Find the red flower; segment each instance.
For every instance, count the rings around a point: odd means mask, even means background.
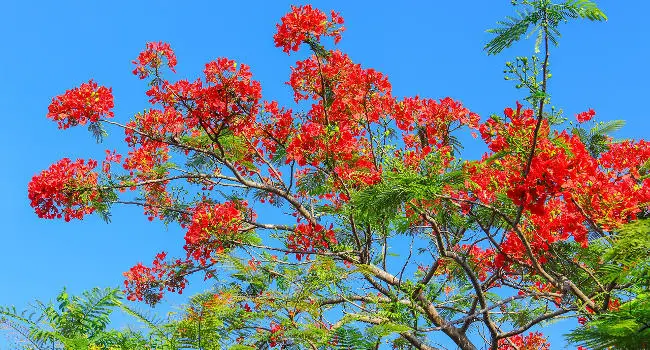
[[[594,110],[593,109],[589,109],[588,111],[577,114],[576,117],[577,121],[580,123],[586,122],[592,119],[595,115],[596,114]]]
[[[131,62],[137,65],[132,74],[138,75],[141,80],[148,77],[150,73],[157,73],[158,70],[162,63],[162,57],[166,58],[168,66],[172,72],[175,72],[175,68],[177,61],[175,54],[168,43],[160,42],[150,42],[146,44],[146,49],[140,53],[137,59]]]
[[[79,159],[74,162],[65,157],[40,174],[33,177],[28,186],[28,196],[37,215],[42,218],[50,219],[63,217],[67,221],[74,219],[81,219],[86,214],[90,214],[95,210],[92,206],[92,201],[98,198],[99,194],[96,188],[97,184],[97,174],[91,171],[98,165],[94,159],[86,161]]]
[[[106,150],[106,157],[104,161],[102,163],[102,172],[105,173],[108,178],[111,178],[110,169],[111,171],[111,163],[121,163],[122,156],[119,154],[117,154],[115,150],[111,151],[110,150]]]
[[[515,335],[510,337],[506,339],[500,339],[498,345],[500,350],[549,350],[550,346],[543,334],[539,332],[532,332],[525,336],[519,335]]]
[[[250,306],[249,307],[248,303],[245,303],[243,307],[246,312],[252,312],[252,310]]]
[[[182,294],[187,282],[184,271],[193,266],[191,262],[179,260],[172,262],[165,262],[167,255],[164,251],[156,255],[151,267],[145,266],[140,262],[122,275],[126,278],[124,282],[127,299],[133,301],[138,300],[153,305],[162,299],[164,290],[175,292]]]
[[[91,79],[78,87],[67,91],[62,95],[55,97],[49,107],[47,117],[57,122],[60,129],[66,129],[72,126],[80,125],[84,125],[88,122],[94,123],[98,122],[100,118],[111,118],[115,115],[111,110],[114,106],[113,96],[111,88],[100,86]]]
[[[222,57],[206,64],[204,70],[206,85],[197,95],[196,107],[190,115],[197,120],[196,125],[200,119],[204,126],[210,129],[219,130],[227,127],[236,134],[250,136],[252,132],[253,123],[259,110],[259,101],[261,97],[261,84],[252,78],[249,66],[245,64],[239,64],[233,60]]]
[[[194,210],[194,214],[185,237],[186,244],[185,246],[188,256],[198,261],[201,265],[205,265],[208,260],[216,253],[221,252],[235,243],[231,242],[238,237],[245,217],[241,210],[246,208],[246,202],[226,202],[222,204],[201,203]]]
[[[280,337],[283,330],[283,326],[280,324],[274,321],[273,320],[270,324],[270,332],[271,334],[269,338],[269,346],[271,347],[275,347],[278,343],[280,341]]]
[[[324,248],[329,248],[331,244],[336,244],[337,242],[334,231],[331,228],[326,230],[321,224],[310,224],[300,223],[296,225],[294,232],[293,232],[287,236],[287,247],[294,250],[307,251],[317,251]],[[298,259],[302,259],[302,254],[295,254]]]
[[[313,38],[319,40],[322,35],[334,37],[335,44],[339,42],[341,38],[341,33],[345,28],[341,26],[344,22],[343,18],[333,10],[331,13],[331,19],[328,20],[327,15],[319,9],[313,9],[311,5],[305,5],[303,6],[292,6],[292,11],[281,18],[281,24],[276,24],[277,32],[274,37],[276,47],[282,47],[284,52],[297,51],[301,43]]]

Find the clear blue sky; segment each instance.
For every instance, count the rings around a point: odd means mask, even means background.
[[[184,234],[177,227],[148,222],[138,208],[115,209],[111,225],[93,217],[70,223],[37,219],[27,201],[27,184],[32,176],[61,158],[102,158],[104,149],[120,147],[124,135],[117,130],[101,145],[97,145],[84,128],[61,131],[45,117],[51,98],[91,78],[114,89],[116,119],[122,121],[147,107],[144,83],[131,74],[132,62],[147,41],[168,41],[177,54],[179,77],[194,78],[207,61],[223,55],[250,65],[257,80],[261,80],[265,99],[276,99],[290,105],[291,94],[286,84],[291,64],[296,61],[273,46],[274,25],[289,8],[290,1],[189,1],[185,3],[165,1],[27,1],[5,0],[0,6],[0,31],[3,35],[0,57],[0,152],[3,166],[0,182],[0,304],[22,307],[35,298],[48,300],[64,286],[74,293],[96,286],[113,286],[122,283],[122,272],[140,261],[150,262],[154,254],[162,250],[180,251]],[[314,6],[340,11],[348,27],[339,46],[357,62],[388,74],[396,96],[454,97],[484,118],[513,104],[523,96],[501,77],[505,60],[532,51],[531,40],[497,56],[488,57],[481,48],[490,37],[485,30],[513,11],[508,0],[478,1],[313,1]],[[560,47],[553,49],[550,89],[554,104],[570,115],[593,107],[601,119],[626,119],[627,125],[618,137],[649,137],[648,104],[650,92],[650,30],[647,24],[650,2],[643,0],[599,1],[610,19],[607,23],[580,22],[563,26]]]

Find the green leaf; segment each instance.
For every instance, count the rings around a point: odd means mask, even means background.
[[[588,0],[569,0],[564,3],[571,13],[576,15],[576,16],[594,21],[605,21],[608,19],[604,12],[598,8],[595,2]]]
[[[484,48],[488,53],[490,55],[495,55],[507,48],[520,39],[522,35],[526,34],[530,26],[538,22],[540,17],[538,12],[524,11],[526,12],[517,12],[518,17],[507,16],[505,20],[496,23],[500,26],[493,29],[489,29],[487,32],[495,34],[497,36],[487,43]]]

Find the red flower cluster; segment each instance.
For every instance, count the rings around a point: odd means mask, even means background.
[[[204,72],[207,86],[199,91],[195,100],[196,105],[190,113],[190,117],[196,118],[196,123],[207,129],[217,137],[225,127],[239,135],[252,136],[255,118],[259,110],[259,101],[261,97],[261,86],[259,82],[253,79],[249,67],[245,64],[239,64],[233,60],[225,58],[220,58],[206,64]]]
[[[287,236],[287,247],[292,250],[309,251],[317,251],[329,248],[332,244],[336,244],[337,242],[334,231],[331,228],[326,230],[321,224],[315,224],[298,223],[292,233]],[[298,259],[302,258],[303,254],[295,254]]]
[[[507,108],[504,110],[504,114],[508,121],[504,121],[499,118],[492,117],[478,127],[483,139],[486,143],[491,151],[495,153],[505,149],[511,149],[517,146],[524,146],[520,142],[530,142],[536,122],[533,110],[527,109],[522,111],[522,105],[517,101],[517,109]],[[539,133],[542,137],[546,137],[550,131],[547,120],[543,120],[540,129]]]
[[[596,114],[594,110],[593,109],[589,109],[588,111],[577,114],[576,117],[577,121],[580,123],[586,122],[592,119],[595,115]]]
[[[281,24],[276,24],[277,32],[274,37],[276,47],[282,47],[284,52],[297,51],[301,43],[311,39],[319,40],[321,36],[329,36],[334,37],[335,44],[339,42],[341,38],[341,33],[345,28],[341,26],[344,22],[343,18],[337,13],[333,11],[331,13],[331,19],[328,19],[326,14],[319,9],[315,9],[310,5],[292,6],[292,11],[281,18]]]
[[[118,154],[115,150],[111,151],[110,150],[106,150],[106,156],[105,160],[102,161],[102,171],[110,180],[111,176],[111,163],[121,163],[122,157],[122,155]]]
[[[636,180],[641,178],[639,171],[646,163],[650,162],[650,143],[644,140],[632,141],[627,141],[612,143],[607,151],[601,154],[599,161],[600,165],[608,169],[611,169],[615,178],[620,178],[628,176]]]
[[[28,197],[31,201],[30,205],[34,208],[37,215],[41,218],[51,219],[63,217],[67,221],[74,219],[82,219],[85,214],[89,214],[95,211],[91,203],[98,198],[99,194],[97,190],[97,173],[91,171],[98,165],[94,159],[86,161],[79,159],[73,162],[69,158],[64,158],[32,178],[28,186]]]
[[[163,181],[150,181],[165,178],[169,174],[164,165],[170,158],[170,149],[168,140],[172,139],[178,142],[185,136],[190,136],[188,144],[197,148],[205,145],[192,145],[192,138],[208,133],[213,138],[219,137],[225,132],[231,132],[249,141],[261,133],[255,118],[259,112],[261,89],[259,82],[253,80],[248,66],[225,58],[220,58],[205,65],[205,84],[200,80],[191,83],[185,80],[174,83],[159,81],[147,91],[151,103],[161,107],[137,114],[134,121],[128,123],[126,130],[126,141],[132,148],[125,160],[124,165],[134,179],[146,183],[142,186],[147,201],[145,210],[150,219],[163,216],[163,212],[158,208],[172,205],[173,200],[167,192],[167,183]],[[149,43],[140,58],[140,67],[159,66],[161,57],[168,57],[170,64],[176,64],[176,59],[167,43]],[[240,153],[242,158],[233,161],[240,171],[247,170],[254,160],[255,149],[250,141]],[[213,143],[210,147],[217,147]]]
[[[504,194],[517,206],[523,206],[525,219],[521,224],[521,230],[542,263],[550,244],[559,240],[565,240],[572,236],[576,242],[586,246],[588,229],[585,223],[594,222],[606,231],[631,220],[650,203],[650,180],[641,180],[639,170],[650,156],[650,148],[646,142],[612,144],[610,150],[595,158],[589,153],[579,137],[557,132],[551,133],[546,121],[542,122],[538,136],[535,153],[530,160],[528,172],[524,178],[523,173],[529,160],[529,148],[536,122],[532,110],[522,110],[518,103],[516,112],[509,108],[505,110],[506,122],[493,117],[480,126],[480,132],[493,154],[486,154],[480,162],[470,163],[467,167],[472,182],[467,184],[472,190],[469,195],[486,204],[493,205],[500,200],[499,194]],[[495,263],[501,267],[511,259],[523,259],[525,255],[523,241],[513,232],[506,234],[500,248],[503,254],[497,255]]]
[[[252,75],[248,66],[225,58],[220,58],[205,65],[205,83],[199,79],[192,83],[182,80],[172,84],[166,81],[154,85],[147,91],[151,104],[161,104],[164,110],[144,114],[156,113],[156,115],[139,118],[139,127],[155,138],[163,140],[171,137],[178,140],[182,136],[194,137],[207,134],[216,139],[226,133],[232,133],[241,138],[244,148],[240,151],[241,159],[234,160],[239,170],[244,171],[255,161],[254,157],[259,150],[253,147],[259,143],[254,139],[263,133],[257,119],[260,108],[261,90],[260,83],[252,79]],[[146,143],[141,141],[144,148]]]
[[[145,212],[151,221],[156,217],[162,218],[161,207],[168,207],[172,205],[172,200],[167,191],[167,181],[162,181],[168,174],[168,170],[162,166],[170,159],[168,144],[162,141],[165,136],[162,132],[175,128],[179,118],[182,124],[182,118],[171,110],[166,110],[167,113],[152,109],[136,115],[134,119],[127,124],[125,141],[132,148],[124,159],[123,168],[128,171],[133,181],[144,183],[141,187],[145,194],[146,203]],[[131,188],[135,190],[136,186]]]
[[[411,132],[418,128],[422,129],[426,142],[432,146],[442,146],[448,141],[449,132],[453,122],[458,124],[455,126],[465,125],[475,129],[478,129],[480,116],[470,111],[459,102],[448,97],[437,101],[433,99],[422,99],[418,97],[404,99],[399,105],[395,118],[397,126],[402,130],[406,132]]]
[[[233,240],[236,240],[241,235],[240,231],[243,227],[244,215],[243,211],[247,210],[247,202],[233,202],[229,201],[221,204],[201,203],[194,209],[194,213],[185,236],[186,245],[184,247],[187,252],[188,256],[198,261],[201,265],[205,265],[214,255],[222,252],[226,249],[234,245]]]
[[[72,126],[80,125],[84,125],[89,122],[94,123],[98,122],[100,118],[111,118],[115,115],[111,110],[114,106],[114,102],[111,88],[100,86],[91,79],[87,83],[83,83],[79,87],[68,90],[62,95],[53,98],[52,103],[49,105],[47,117],[57,122],[59,129],[66,129]]]
[[[515,335],[505,339],[500,339],[498,345],[500,350],[550,350],[550,344],[541,332],[532,332],[525,336],[519,335]]]
[[[425,158],[433,152],[437,151],[442,167],[447,167],[452,157],[450,142],[451,132],[463,126],[477,130],[480,117],[466,108],[460,102],[447,97],[437,101],[433,99],[423,99],[416,97],[414,98],[406,98],[397,105],[394,116],[397,127],[403,131],[402,138],[405,146],[404,150],[397,151],[395,155],[404,158],[406,165],[413,169],[417,169]]]
[[[495,268],[494,262],[495,253],[494,249],[489,248],[487,249],[482,249],[474,245],[471,246],[464,244],[460,247],[460,251],[467,253],[469,257],[469,261],[471,262],[473,267],[477,272],[478,277],[481,281],[485,281],[489,272],[493,271]]]
[[[185,261],[177,260],[172,264],[165,261],[167,255],[164,251],[156,255],[151,267],[146,267],[140,262],[122,275],[126,278],[124,282],[127,299],[133,301],[144,301],[151,305],[155,304],[162,299],[165,290],[181,294],[187,283],[184,272],[193,265]]]
[[[134,266],[128,271],[123,274],[127,280],[124,281],[125,287],[125,292],[128,300],[133,301],[137,300],[142,301],[150,288],[151,284],[156,281],[151,268],[145,266],[140,263]],[[160,292],[155,299],[162,299],[162,292]]]
[[[209,263],[215,263],[215,255],[234,245],[233,241],[239,237],[247,206],[247,202],[226,202],[222,204],[215,204],[203,202],[194,209],[194,213],[188,225],[188,230],[185,236],[186,245],[184,247],[187,253],[187,259],[177,259],[171,262],[165,262],[166,253],[157,254],[150,268],[140,263],[124,273],[125,279],[125,292],[130,300],[144,300],[151,305],[162,299],[164,290],[181,293],[185,287],[187,282],[185,277],[188,270],[205,267]]]
[[[156,75],[162,63],[164,57],[167,61],[167,65],[173,73],[177,62],[175,54],[168,43],[158,42],[147,42],[145,50],[141,52],[136,60],[132,61],[137,67],[133,70],[133,75],[138,75],[141,80],[147,77],[152,73]]]
[[[309,112],[298,120],[301,125],[296,136],[290,139],[287,148],[287,163],[294,161],[300,166],[310,165],[315,168],[327,163],[335,175],[332,180],[335,189],[342,186],[342,181],[355,188],[359,184],[373,184],[380,178],[381,170],[373,158],[372,134],[379,121],[388,119],[396,101],[391,95],[391,85],[384,75],[372,69],[365,69],[351,61],[348,56],[338,51],[332,51],[326,59],[314,56],[297,63],[292,72],[289,83],[293,88],[296,101],[311,99],[316,101]]]
[[[263,125],[262,136],[261,141],[265,148],[269,153],[269,157],[273,160],[279,147],[286,145],[289,138],[297,133],[297,130],[294,124],[293,114],[291,109],[280,108],[275,100],[271,102],[265,102],[263,115],[266,119]]]
[[[280,341],[284,327],[280,324],[274,321],[272,321],[270,325],[270,332],[271,334],[269,338],[269,347],[273,347],[277,346],[279,341]]]

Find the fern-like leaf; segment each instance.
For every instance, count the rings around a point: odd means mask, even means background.
[[[600,10],[595,2],[588,0],[569,0],[563,4],[571,13],[577,17],[588,19],[594,21],[605,21],[608,19],[604,12]]]
[[[487,30],[490,33],[496,34],[496,37],[489,41],[485,46],[485,48],[489,55],[495,55],[499,53],[510,46],[528,32],[530,26],[538,22],[540,18],[539,13],[530,11],[518,12],[518,18],[510,16],[506,17],[506,20],[497,22],[499,27]]]

